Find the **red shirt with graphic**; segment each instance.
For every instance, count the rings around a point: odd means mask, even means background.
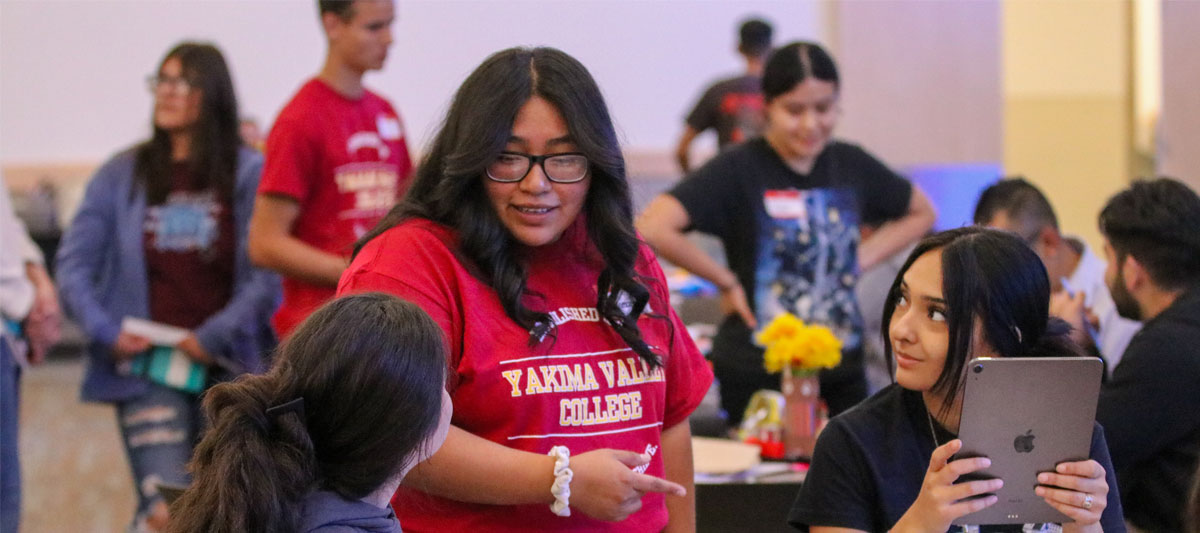
[[[258,193],[288,197],[298,202],[300,211],[291,233],[305,243],[323,251],[348,257],[356,240],[372,228],[400,198],[412,169],[403,127],[398,114],[385,99],[367,90],[359,100],[346,98],[318,79],[312,79],[303,86],[281,112],[271,130],[266,143],[265,162]],[[273,319],[276,332],[283,338],[318,306],[333,297],[336,288],[316,285],[290,278],[283,278],[283,302]]]
[[[187,329],[195,329],[226,306],[234,291],[236,235],[230,198],[211,187],[198,186],[188,164],[176,162],[171,167],[171,186],[165,201],[160,204],[147,206],[143,227],[143,243],[147,280],[149,284],[149,319]]]
[[[448,338],[455,426],[513,449],[545,454],[555,445],[567,446],[573,456],[602,447],[649,453],[652,459],[643,472],[663,478],[664,468],[660,443],[662,431],[686,420],[704,396],[712,380],[712,372],[671,307],[664,275],[650,249],[642,244],[635,268],[652,295],[638,323],[645,340],[663,359],[664,367],[651,371],[597,312],[597,281],[603,265],[580,217],[556,243],[525,251],[529,267],[526,306],[550,313],[555,326],[542,342],[530,347],[530,333],[508,318],[494,290],[472,275],[456,255],[456,236],[451,230],[422,218],[406,221],[367,243],[340,281],[339,294],[372,291],[392,293],[420,305],[442,328]],[[556,517],[546,505],[499,506],[465,503],[439,498],[401,487],[392,502],[406,531],[658,531],[668,520],[663,494],[645,494],[641,510],[619,523],[597,521],[576,510],[568,517]]]

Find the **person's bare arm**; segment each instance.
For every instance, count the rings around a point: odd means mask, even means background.
[[[735,274],[727,268],[722,266],[686,237],[684,231],[690,224],[688,213],[679,200],[668,194],[659,194],[637,219],[636,227],[646,241],[658,255],[700,277],[712,282],[720,289],[722,306],[725,311],[737,313],[749,327],[756,328],[756,322],[743,289]]]
[[[860,245],[858,252],[860,267],[865,271],[901,250],[906,246],[924,236],[932,227],[936,218],[936,211],[924,192],[914,183],[907,212],[900,218],[883,224],[876,230]]]
[[[288,197],[273,195],[259,195],[249,225],[248,250],[250,259],[255,265],[275,271],[285,276],[317,285],[335,287],[348,262],[346,258],[317,249],[296,238],[290,231],[300,214],[300,206],[296,201]]]
[[[699,132],[689,125],[685,125],[685,128],[679,140],[676,150],[676,160],[682,172],[686,174],[691,171],[690,162],[690,145],[699,134]]]
[[[666,501],[669,520],[664,532],[669,533],[683,533],[696,531],[696,516],[694,486],[694,470],[690,427],[687,419],[663,431],[661,438],[661,454],[664,465],[666,479],[684,487],[687,492],[684,496],[666,495]]]
[[[444,444],[432,457],[415,467],[403,480],[404,486],[438,496],[458,501],[498,505],[551,504],[555,500],[550,490],[554,480],[554,457],[512,449],[480,437],[452,425]],[[570,508],[601,520],[621,520],[641,508],[641,496],[644,492],[683,493],[685,488],[666,480],[635,472],[631,469],[650,460],[647,455],[625,450],[601,449],[570,456],[569,464],[575,475],[570,484]]]

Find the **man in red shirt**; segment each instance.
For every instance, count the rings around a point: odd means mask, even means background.
[[[322,70],[298,90],[276,119],[266,142],[266,160],[249,231],[249,255],[256,264],[283,274],[283,303],[272,320],[279,337],[284,337],[314,309],[332,297],[355,240],[373,227],[400,197],[412,168],[401,119],[388,101],[364,87],[361,80],[366,71],[382,69],[392,42],[391,26],[395,16],[393,0],[365,0],[345,1],[319,0],[321,22],[328,41],[328,52]]]

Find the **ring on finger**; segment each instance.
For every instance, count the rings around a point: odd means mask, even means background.
[[[1090,510],[1093,505],[1093,496],[1090,494],[1086,494],[1083,501],[1082,508],[1086,510]]]

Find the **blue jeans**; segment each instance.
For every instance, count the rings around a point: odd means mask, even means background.
[[[21,509],[21,489],[19,456],[17,448],[18,442],[18,424],[19,376],[20,370],[11,351],[7,336],[0,331],[0,533],[16,533],[18,529]]]
[[[198,396],[151,383],[148,391],[140,397],[116,404],[119,429],[132,473],[138,505],[131,531],[143,531],[146,518],[154,505],[163,499],[158,490],[159,484],[186,485],[191,481],[186,469],[201,427],[201,416]]]

